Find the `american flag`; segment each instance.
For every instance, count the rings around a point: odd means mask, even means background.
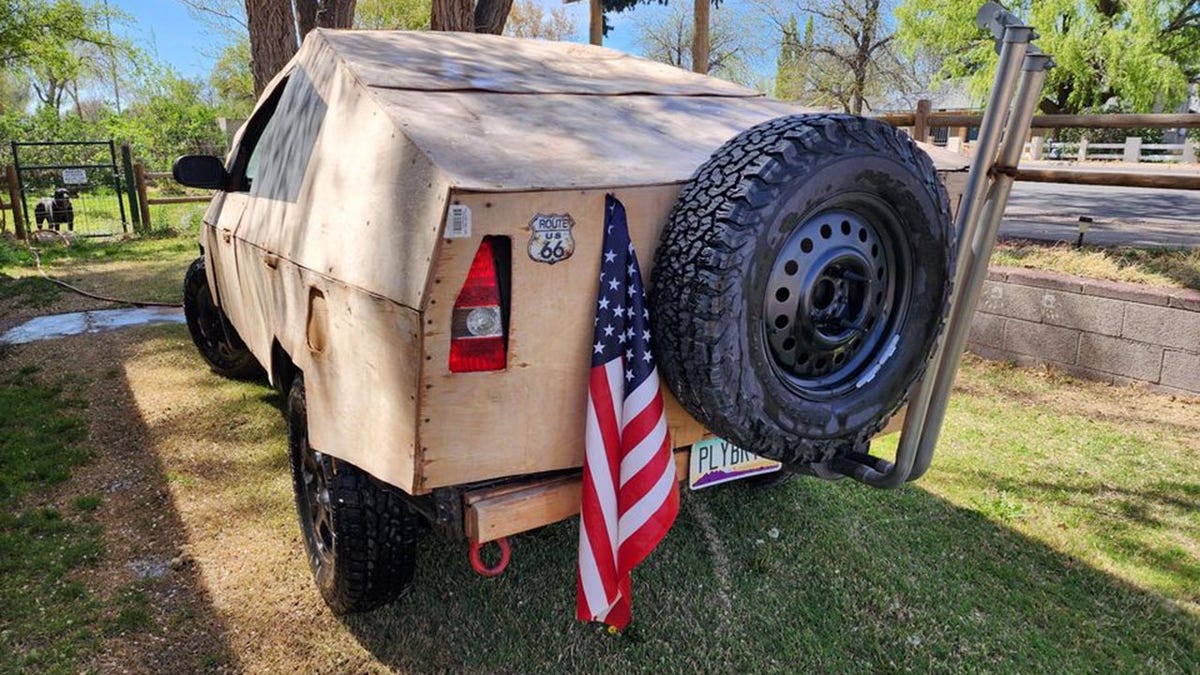
[[[605,230],[589,384],[581,515],[577,595],[577,618],[582,621],[599,621],[622,630],[631,618],[630,574],[666,535],[678,512],[679,491],[656,367],[650,349],[649,313],[646,307],[644,286],[628,230],[625,208],[614,196],[606,196]]]

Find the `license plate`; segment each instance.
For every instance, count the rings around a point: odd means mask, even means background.
[[[782,466],[780,462],[762,458],[738,447],[723,439],[713,438],[699,441],[692,445],[690,454],[689,485],[692,491],[752,476],[778,471]]]

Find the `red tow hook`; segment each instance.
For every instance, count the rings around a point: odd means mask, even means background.
[[[479,575],[486,577],[494,577],[500,575],[508,567],[512,551],[506,537],[494,540],[500,551],[500,561],[493,567],[489,568],[483,562],[480,556],[480,549],[489,542],[471,541],[470,546],[470,559],[472,567]]]

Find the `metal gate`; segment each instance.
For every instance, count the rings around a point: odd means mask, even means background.
[[[108,141],[72,141],[12,142],[11,147],[24,220],[29,231],[44,229],[73,232],[81,236],[104,236],[116,233],[118,224],[122,233],[128,232],[128,221],[122,179],[114,142]],[[29,208],[30,195],[34,198],[33,210]]]

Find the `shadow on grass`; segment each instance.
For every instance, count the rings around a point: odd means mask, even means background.
[[[135,395],[120,369],[133,355],[138,343],[107,334],[80,336],[14,347],[0,355],[0,372],[23,378],[33,377],[29,364],[38,364],[36,378],[62,383],[65,394],[86,402],[87,432],[82,444],[89,457],[55,493],[43,484],[36,499],[65,500],[87,508],[74,516],[101,533],[104,552],[88,564],[70,570],[69,577],[90,608],[87,615],[66,615],[76,607],[56,602],[48,592],[39,616],[23,617],[19,626],[1,620],[0,645],[29,634],[36,638],[5,646],[21,669],[60,671],[198,672],[222,666],[236,667],[237,661],[225,638],[226,630],[197,567],[179,555],[188,535],[182,517],[170,496],[168,474],[155,448],[154,433],[143,419]],[[56,621],[79,629],[47,636],[39,625],[56,625]]]
[[[634,576],[635,625],[622,637],[609,637],[573,621],[576,526],[572,520],[514,539],[511,569],[495,581],[474,576],[467,564],[465,546],[425,540],[414,595],[374,613],[345,620],[358,639],[385,663],[404,670],[617,671],[632,669],[850,671],[899,669],[1041,671],[1193,671],[1200,666],[1200,617],[966,510],[916,488],[885,494],[846,483],[797,481],[767,494],[738,487],[684,496],[685,506],[671,535]]]

